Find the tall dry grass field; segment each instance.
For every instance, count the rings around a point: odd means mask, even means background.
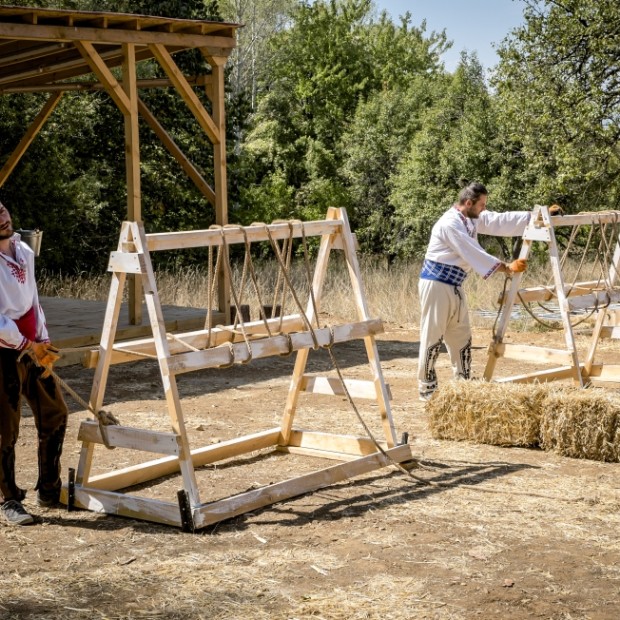
[[[411,325],[419,323],[419,303],[417,289],[421,265],[420,261],[392,263],[363,258],[360,265],[363,285],[371,315],[393,324]],[[297,312],[297,305],[290,293],[282,294],[283,282],[276,261],[255,262],[254,269],[258,285],[258,293],[247,272],[242,288],[243,270],[241,263],[232,266],[234,286],[241,304],[250,304],[252,317],[257,317],[260,305],[283,305],[285,313]],[[155,273],[162,304],[208,309],[210,283],[206,268],[192,267],[184,269],[164,270]],[[90,300],[107,300],[110,283],[110,274],[91,274],[83,273],[75,276],[41,274],[39,281],[41,295]],[[464,284],[473,324],[481,326],[487,325],[494,320],[499,298],[504,287],[505,277],[500,273],[486,280],[472,273]],[[334,317],[351,317],[353,313],[353,297],[348,270],[344,262],[331,259],[318,311]],[[309,288],[307,270],[303,260],[292,263],[290,278],[302,307],[306,306]],[[524,275],[522,287],[553,284],[548,265],[532,265]],[[577,274],[581,280],[591,279],[596,264],[578,272],[578,263],[566,264],[564,278],[569,285]],[[525,316],[521,323],[523,330],[535,326],[535,321]],[[211,299],[215,299],[215,292],[211,290]]]

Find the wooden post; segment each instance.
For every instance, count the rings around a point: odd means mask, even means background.
[[[141,222],[141,210],[140,157],[139,147],[138,100],[135,49],[135,44],[123,44],[124,57],[122,66],[123,76],[123,89],[129,101],[129,110],[124,113],[127,194],[127,221]],[[135,275],[130,275],[129,280],[129,289],[128,308],[130,324],[138,325],[142,323],[142,307],[141,284],[139,280]]]
[[[228,222],[226,151],[225,97],[224,65],[227,59],[223,57],[213,57],[211,61],[213,76],[213,96],[212,101],[214,121],[220,137],[219,142],[214,145],[214,164],[216,224],[224,226]],[[226,270],[222,270],[218,277],[218,302],[219,310],[226,312],[226,322],[230,322],[230,286]],[[229,256],[223,256],[223,260],[228,260]]]

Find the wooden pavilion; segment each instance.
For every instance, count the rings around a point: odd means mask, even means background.
[[[56,107],[65,91],[104,90],[109,94],[124,117],[127,193],[127,220],[141,222],[140,156],[138,126],[140,116],[147,123],[215,210],[215,222],[220,225],[227,224],[227,191],[225,125],[224,66],[236,42],[235,35],[238,24],[114,13],[0,6],[0,94],[44,92],[50,96],[0,170],[0,187],[4,184]],[[214,147],[214,183],[212,188],[200,172],[184,154],[140,97],[140,90],[155,87],[174,87]],[[211,68],[211,74],[200,76],[185,76],[174,61],[174,53],[197,48]],[[140,325],[142,321],[142,303],[138,281],[133,279],[129,291],[127,325]],[[144,80],[138,78],[136,69],[138,62],[155,59],[168,78]],[[223,280],[219,284],[218,302],[220,310],[228,308],[228,288]],[[211,104],[212,112],[207,111],[195,91],[197,87],[203,88]],[[46,308],[50,333],[54,336],[54,310]],[[74,335],[69,346],[76,346],[81,340]],[[92,333],[85,338],[84,344],[92,344]],[[114,70],[119,67],[122,75],[117,79]],[[104,309],[101,303],[100,317]]]

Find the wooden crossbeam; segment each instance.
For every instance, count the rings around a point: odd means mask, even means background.
[[[249,491],[245,493],[204,505],[195,509],[194,516],[196,527],[200,528],[235,516],[316,490],[389,465],[393,461],[398,463],[412,459],[409,445],[401,445],[386,451],[387,459],[382,453],[377,453],[348,462],[339,464],[285,481]]]
[[[340,379],[333,377],[320,377],[308,375],[304,375],[300,385],[300,389],[305,392],[312,393],[343,396],[346,394]],[[366,380],[355,380],[345,379],[344,383],[349,394],[353,398],[376,400],[376,387],[373,382]],[[388,384],[385,384],[391,401],[392,397]]]
[[[110,425],[105,428],[107,444],[111,446],[160,454],[179,455],[179,440],[178,435],[117,425]],[[78,432],[78,440],[102,444],[104,443],[99,424],[93,421],[83,421]]]
[[[355,339],[360,339],[370,335],[375,335],[383,332],[383,324],[380,318],[366,321],[336,326],[332,328],[323,328],[310,331],[274,336],[254,341],[233,344],[229,347],[222,346],[201,351],[193,351],[185,353],[180,353],[170,358],[168,364],[168,370],[173,374],[180,374],[197,370],[222,366],[233,363],[246,363],[252,360],[277,355],[286,355],[298,350],[311,348],[315,345],[314,335],[319,346],[323,347]]]
[[[273,239],[279,240],[286,239],[290,237],[295,238],[318,236],[337,233],[341,229],[342,221],[335,219],[326,221],[298,222],[270,224],[266,225],[255,225],[244,227],[239,226],[215,229],[146,234],[148,251],[156,251],[180,249],[187,249],[199,247],[219,246],[224,244],[223,235],[227,244],[235,244],[244,243],[246,239],[251,243],[269,241],[269,231]],[[245,236],[241,229],[245,230]]]

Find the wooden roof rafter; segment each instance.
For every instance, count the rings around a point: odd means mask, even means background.
[[[0,93],[27,87],[32,91],[39,85],[44,92],[48,86],[91,73],[91,67],[77,48],[77,43],[85,41],[92,43],[109,68],[121,66],[123,61],[123,45],[135,44],[136,62],[153,58],[152,45],[164,46],[169,53],[173,54],[183,50],[199,48],[206,49],[211,57],[227,57],[236,44],[235,35],[238,25],[221,22],[190,20],[127,14],[0,6]]]

